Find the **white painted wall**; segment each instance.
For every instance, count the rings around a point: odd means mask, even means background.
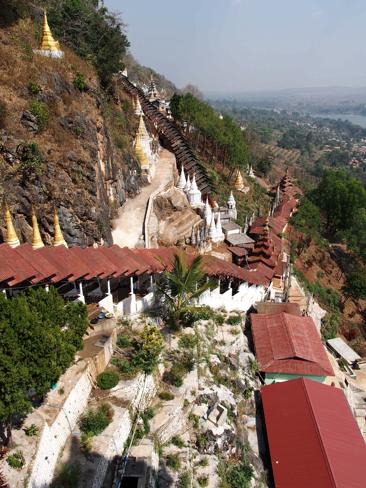
[[[222,294],[220,294],[220,288],[218,287],[212,290],[208,290],[200,297],[199,302],[200,305],[207,305],[214,309],[224,308],[225,310],[230,311],[236,310],[246,312],[257,302],[263,300],[267,290],[262,286],[250,285],[247,283],[242,283],[239,287],[238,291],[234,296],[231,288]]]
[[[31,476],[26,486],[30,488],[43,488],[49,486],[52,480],[58,457],[68,437],[75,427],[79,417],[86,408],[92,385],[88,368],[83,372],[61,408],[58,415],[51,426],[46,421],[41,435],[36,456],[32,468]]]

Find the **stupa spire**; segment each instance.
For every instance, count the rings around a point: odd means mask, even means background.
[[[140,114],[138,130],[138,137],[139,135],[141,139],[146,138],[146,139],[150,139],[144,120],[143,116],[144,115]]]
[[[48,22],[47,15],[46,11],[44,11],[42,34],[41,41],[39,49],[39,53],[46,56],[59,58],[63,57],[63,53],[60,48],[59,42],[55,40],[50,29]]]
[[[5,205],[5,212],[6,230],[6,234],[5,241],[10,247],[14,248],[20,245],[20,242],[15,230],[12,219],[10,211],[7,205]]]
[[[235,189],[240,190],[242,190],[244,186],[243,178],[241,173],[240,170],[238,170],[236,178],[234,185]]]
[[[37,218],[33,207],[32,210],[32,227],[33,231],[32,240],[32,248],[35,250],[44,247],[44,244],[41,237],[38,224]]]
[[[177,188],[184,190],[186,183],[186,179],[183,164],[182,166],[180,176],[178,181]]]
[[[54,210],[54,240],[53,244],[55,247],[63,245],[67,248],[67,244],[62,233],[61,227],[60,226],[58,212],[56,208]]]
[[[136,142],[135,147],[135,154],[142,168],[146,169],[149,165],[149,162],[147,157],[144,151],[141,143],[141,139],[139,134],[137,134]]]

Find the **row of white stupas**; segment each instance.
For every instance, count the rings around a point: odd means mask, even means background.
[[[202,200],[202,195],[197,185],[196,179],[194,173],[191,180],[189,173],[186,178],[184,168],[182,168],[176,187],[184,192],[190,205],[199,212],[203,220],[203,225],[197,226],[192,229],[191,241],[193,245],[200,245],[203,241],[208,240],[215,242],[222,242],[225,238],[222,228],[221,221],[221,213],[224,212],[227,218],[233,219],[237,218],[236,202],[232,192],[230,194],[227,205],[224,209],[220,209],[218,206],[213,209],[207,197],[205,204]]]

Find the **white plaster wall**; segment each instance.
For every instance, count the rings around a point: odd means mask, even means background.
[[[215,289],[206,291],[199,299],[199,304],[203,305],[207,305],[214,309],[225,308],[225,310],[230,311],[236,310],[246,312],[257,302],[263,300],[266,292],[265,288],[261,286],[250,285],[246,283],[244,283],[239,286],[238,292],[234,295],[232,293],[232,289],[227,290],[224,294],[220,294],[220,288],[218,287]]]
[[[52,425],[49,425],[45,422],[38,447],[37,453],[34,461],[30,478],[27,485],[30,488],[43,488],[48,486],[52,481],[54,471],[58,457],[68,437],[75,427],[79,417],[86,408],[88,400],[92,387],[88,372],[88,368],[86,368],[73,388]]]

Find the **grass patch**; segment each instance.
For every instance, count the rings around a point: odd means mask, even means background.
[[[178,454],[170,454],[167,456],[167,460],[166,462],[167,466],[171,468],[174,471],[178,471],[181,467],[181,461]]]
[[[37,121],[37,124],[39,128],[39,131],[42,131],[47,127],[49,119],[49,111],[47,106],[45,103],[35,99],[30,102],[29,109],[29,111],[33,114]]]

